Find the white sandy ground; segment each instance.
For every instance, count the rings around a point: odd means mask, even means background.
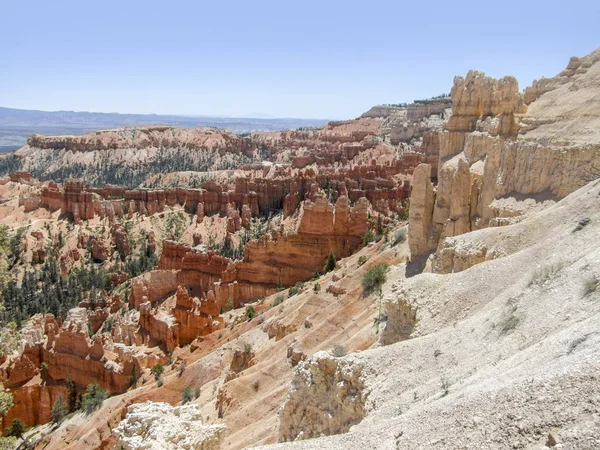
[[[403,300],[417,308],[417,325],[409,340],[345,356],[350,362],[363,365],[363,375],[368,393],[366,417],[345,434],[275,445],[267,448],[390,449],[542,448],[555,442],[555,448],[574,449],[600,449],[600,289],[586,293],[586,281],[600,275],[600,183],[596,180],[556,204],[515,225],[481,230],[454,239],[462,240],[461,245],[476,245],[478,241],[504,249],[506,256],[479,264],[465,271],[448,275],[424,274],[385,285],[385,302]],[[591,222],[579,231],[574,231],[579,219],[587,216]]]

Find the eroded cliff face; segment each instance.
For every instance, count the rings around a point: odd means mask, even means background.
[[[470,71],[466,78],[456,77],[451,91],[453,111],[444,131],[439,134],[439,164],[437,173],[438,187],[433,192],[427,166],[416,168],[415,173],[409,232],[411,253],[416,257],[440,248],[445,238],[490,226],[501,226],[520,220],[518,210],[502,206],[506,198],[516,198],[520,201],[531,199],[537,202],[560,199],[582,186],[586,172],[591,166],[600,164],[600,140],[593,139],[582,145],[576,138],[559,138],[552,132],[552,123],[561,128],[567,119],[561,114],[578,116],[580,109],[591,107],[570,104],[571,109],[568,113],[566,106],[558,110],[556,116],[546,115],[543,128],[536,103],[544,104],[546,96],[554,96],[553,90],[581,84],[586,85],[590,77],[597,77],[599,56],[586,59],[586,70],[573,68],[562,73],[552,82],[544,82],[542,91],[537,84],[525,94],[519,92],[516,80],[511,77],[495,80],[479,72]],[[440,270],[448,264],[436,264]],[[527,112],[526,100],[531,103]]]
[[[368,220],[369,202],[364,198],[359,199],[353,207],[346,196],[338,197],[335,206],[322,196],[316,196],[315,202],[305,201],[301,207],[296,230],[291,232],[272,231],[261,238],[246,243],[243,260],[233,261],[213,251],[168,241],[163,244],[163,250],[157,270],[133,279],[131,301],[134,306],[146,301],[153,303],[165,297],[168,293],[176,290],[178,285],[200,290],[203,296],[214,296],[218,308],[225,308],[229,303],[236,307],[241,304],[275,293],[277,286],[289,287],[300,281],[306,281],[323,268],[329,252],[333,251],[337,258],[349,256],[362,245],[362,237],[369,227]]]

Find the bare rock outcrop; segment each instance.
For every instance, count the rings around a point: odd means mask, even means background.
[[[347,358],[336,358],[325,352],[318,352],[310,358],[298,364],[293,377],[286,402],[280,411],[279,442],[307,439],[323,435],[343,433],[362,420],[365,414],[365,403],[368,394],[362,376],[362,367]]]
[[[438,188],[432,193],[430,180],[424,175],[428,170],[427,166],[415,169],[409,233],[410,247],[413,256],[419,256],[439,248],[444,239],[478,229],[512,223],[498,218],[508,215],[494,204],[498,199],[514,196],[539,200],[563,198],[584,184],[583,177],[589,167],[600,165],[600,145],[579,144],[576,138],[557,141],[551,127],[532,129],[532,117],[542,113],[528,114],[523,94],[519,92],[516,80],[510,76],[497,81],[480,72],[470,71],[466,78],[456,77],[452,91],[453,111],[444,131],[439,134]],[[580,107],[559,108],[561,101],[556,100],[544,110],[560,109],[560,118],[547,119],[559,126],[570,115],[577,116]],[[593,77],[600,68],[599,58],[588,60],[589,68],[582,72],[577,69],[570,83],[583,82],[586,76]],[[538,103],[546,104],[546,97],[555,97],[556,83],[528,107],[536,112]],[[530,120],[525,130],[521,130],[521,120],[526,112]]]
[[[220,450],[225,426],[223,425],[206,425],[202,423],[201,409],[194,404],[173,407],[167,403],[147,402],[130,405],[127,409],[127,414],[117,427],[113,429],[113,434],[116,440],[115,448],[121,448],[125,450],[167,450],[171,449],[208,450]]]

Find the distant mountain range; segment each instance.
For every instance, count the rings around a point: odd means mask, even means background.
[[[98,113],[92,112],[58,111],[51,112],[0,107],[0,152],[11,152],[25,144],[28,136],[37,133],[49,135],[62,134],[80,134],[102,129],[135,125],[162,124],[188,127],[203,126],[209,126],[229,129],[236,133],[243,133],[255,131],[277,131],[302,127],[321,127],[329,121],[322,119],[270,118],[261,117],[255,118],[246,117],[242,118],[206,116],[188,116],[145,114]]]

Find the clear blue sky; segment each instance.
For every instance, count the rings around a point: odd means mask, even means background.
[[[279,117],[328,118],[353,118],[377,103],[396,103],[450,91],[454,74],[464,75],[470,68],[483,70],[491,76],[515,75],[523,88],[541,75],[552,76],[563,69],[572,55],[584,56],[600,45],[600,1],[430,1],[260,1],[154,1],[104,0],[50,1],[4,0],[0,9],[0,106],[31,109],[180,114],[246,115],[257,112]]]

